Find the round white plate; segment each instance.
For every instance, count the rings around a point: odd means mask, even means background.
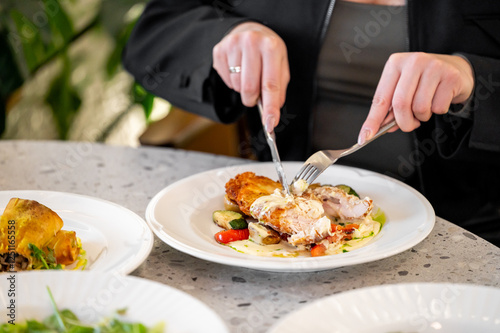
[[[193,297],[176,289],[163,284],[136,277],[107,272],[86,272],[75,271],[53,272],[27,272],[19,273],[14,276],[15,285],[14,290],[16,296],[9,296],[10,282],[3,276],[0,282],[1,289],[0,300],[2,316],[0,323],[10,320],[8,306],[13,300],[16,308],[15,319],[15,324],[21,324],[28,319],[41,320],[54,313],[46,287],[50,288],[59,310],[66,309],[73,311],[82,322],[93,324],[113,314],[116,310],[127,308],[127,312],[123,319],[129,322],[139,322],[150,327],[162,321],[165,325],[165,332],[172,333],[204,333],[208,332],[229,333],[228,329],[217,314],[200,301]]]
[[[496,288],[475,285],[435,283],[415,283],[378,286],[350,291],[320,299],[289,314],[272,327],[269,333],[301,333],[305,332],[330,333],[418,333],[468,333],[472,332],[491,333],[500,333],[500,289]]]
[[[109,271],[116,271],[123,274],[128,274],[140,265],[147,257],[152,249],[154,237],[146,222],[135,213],[117,204],[97,198],[81,195],[61,192],[41,191],[27,191],[0,191],[0,208],[2,212],[11,198],[15,197],[23,199],[35,200],[51,209],[59,215],[65,224],[62,229],[75,231],[77,236],[81,239],[83,248],[86,252],[87,263],[86,270]]]
[[[316,181],[325,184],[346,184],[351,186],[362,196],[368,196],[386,213],[387,221],[380,233],[366,246],[351,252],[336,255],[319,257],[299,257],[293,258],[263,257],[240,253],[226,246],[218,244],[214,239],[214,234],[221,230],[212,221],[212,211],[224,209],[223,198],[225,194],[225,183],[231,178],[242,172],[249,171],[277,180],[276,172],[273,163],[254,163],[244,165],[215,169],[188,177],[173,184],[160,191],[150,202],[146,211],[146,220],[156,235],[167,244],[179,250],[199,258],[223,264],[269,271],[316,271],[368,262],[391,256],[406,250],[422,241],[431,231],[435,222],[434,210],[426,199],[414,189],[394,179],[370,171],[334,165],[327,169]],[[286,173],[291,180],[303,163],[290,162],[283,165]]]

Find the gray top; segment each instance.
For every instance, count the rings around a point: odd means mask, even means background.
[[[283,316],[322,297],[350,290],[377,285],[416,282],[433,282],[466,283],[500,287],[500,249],[482,239],[447,221],[437,218],[435,228],[426,239],[411,249],[397,255],[369,263],[312,273],[273,273],[222,265],[195,258],[172,248],[156,238],[152,252],[143,264],[132,275],[156,281],[179,289],[197,298],[212,308],[224,321],[232,333],[250,332],[255,333],[264,333]],[[0,141],[0,187],[2,191],[17,190],[39,190],[68,192],[87,195],[111,201],[123,206],[144,217],[146,208],[152,197],[165,187],[188,176],[210,169],[251,162],[246,160],[165,148],[132,148],[80,142]]]
[[[356,143],[358,134],[370,108],[372,99],[386,61],[392,53],[405,51],[407,42],[407,25],[406,6],[383,6],[337,1],[334,9],[329,27],[320,53],[317,74],[318,93],[314,117],[312,144],[314,150],[346,148]],[[358,152],[340,160],[339,163],[349,164],[372,169],[376,171],[398,173],[397,167],[400,162],[399,156],[408,156],[411,151],[411,135],[400,131],[380,138]]]

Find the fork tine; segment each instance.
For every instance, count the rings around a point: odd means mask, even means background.
[[[314,167],[314,171],[305,179],[308,184],[312,184],[312,183],[319,175],[321,173],[319,169],[315,168]]]
[[[315,165],[310,164],[306,164],[308,165],[304,165],[299,171],[294,179],[294,181],[296,181],[302,179],[309,183],[308,179],[312,176],[318,173],[318,170]],[[315,176],[314,179],[316,178]]]
[[[310,166],[310,164],[304,164],[301,168],[297,173],[295,177],[294,176],[294,181],[296,181],[302,178],[303,176],[303,175]]]

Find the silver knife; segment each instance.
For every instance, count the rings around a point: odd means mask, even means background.
[[[290,191],[284,170],[279,156],[276,144],[276,139],[274,131],[268,132],[265,125],[263,115],[263,108],[261,99],[259,97],[258,103],[257,103],[262,122],[267,142],[270,148],[273,160],[278,176],[279,180],[282,185],[287,196],[291,195]]]

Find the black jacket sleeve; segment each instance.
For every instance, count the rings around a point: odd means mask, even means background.
[[[228,88],[212,68],[212,49],[232,27],[249,19],[233,15],[229,3],[219,1],[182,0],[152,0],[147,6],[134,28],[123,54],[123,65],[145,89],[179,107],[217,121],[228,123],[236,120],[245,110],[238,94]]]
[[[469,145],[474,148],[491,151],[500,152],[500,60],[476,55],[466,55],[472,65],[475,75],[475,87],[471,105],[471,113],[474,121],[470,138]]]
[[[412,10],[409,26],[413,27],[409,37],[412,51],[421,51],[445,54],[453,54],[458,53],[467,58],[473,68],[475,81],[475,87],[470,107],[470,120],[455,119],[451,116],[443,117],[436,117],[436,126],[440,129],[446,130],[447,137],[456,137],[458,141],[452,140],[442,143],[442,148],[448,152],[442,157],[451,157],[459,153],[460,148],[469,148],[492,152],[500,152],[500,75],[500,2],[496,1],[452,0],[408,0]],[[459,130],[456,134],[452,132],[457,128],[456,123],[460,123]],[[448,144],[460,142],[460,145]]]

